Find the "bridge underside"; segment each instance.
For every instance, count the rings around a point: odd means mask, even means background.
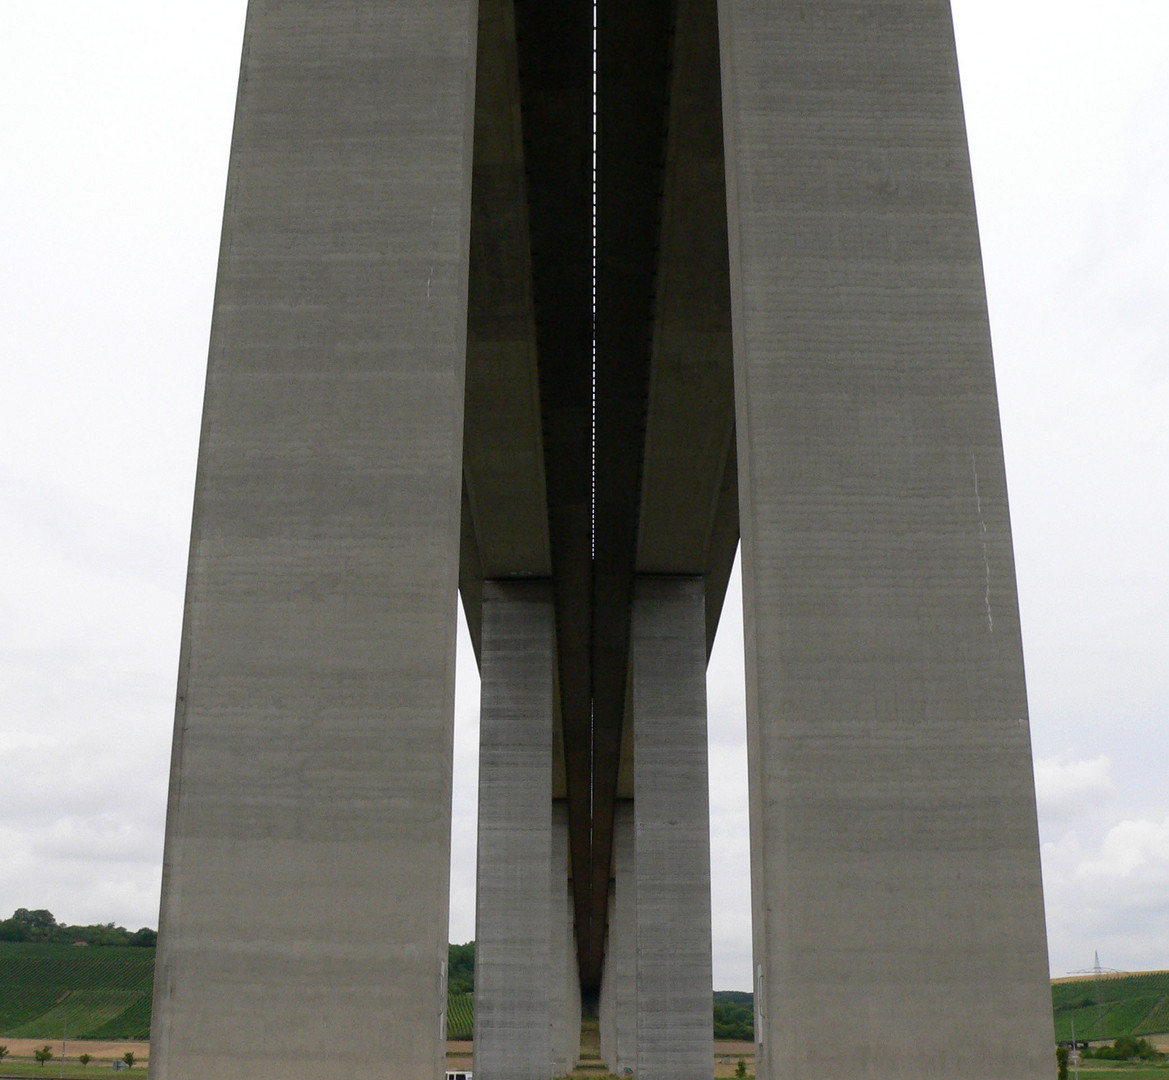
[[[464,443],[460,590],[477,654],[483,581],[548,578],[554,585],[559,699],[555,796],[567,801],[580,974],[586,992],[599,990],[606,926],[615,800],[633,797],[627,693],[633,584],[636,574],[700,576],[706,580],[706,645],[712,642],[739,536],[726,218],[715,6],[680,0],[600,6],[598,29],[595,310],[593,270],[593,10],[590,0],[549,4],[482,0],[479,15]]]

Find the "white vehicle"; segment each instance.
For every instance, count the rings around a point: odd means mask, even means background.
[[[470,1071],[453,1071],[447,1070],[445,1076],[446,1080],[473,1080],[473,1073]]]

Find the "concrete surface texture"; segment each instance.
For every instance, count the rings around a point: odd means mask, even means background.
[[[637,931],[637,902],[634,847],[634,817],[632,800],[620,800],[616,805],[613,848],[614,878],[603,979],[600,991],[599,1014],[602,1059],[617,1076],[636,1071],[638,1018],[637,973],[638,952]]]
[[[641,1080],[708,1080],[713,1064],[709,822],[705,682],[705,615],[702,579],[680,576],[669,578],[638,577],[634,593],[632,669],[635,758],[635,829],[637,1042],[635,1075]]]
[[[649,1078],[710,1075],[710,945],[702,674],[742,536],[758,1076],[770,1078],[1048,1077],[1052,1039],[1027,714],[1004,469],[971,183],[948,1],[599,0],[580,0],[250,0],[212,332],[181,659],[151,1059],[162,1080],[193,1078],[214,1038],[221,1076],[298,1080],[378,1070],[409,1080],[441,1076],[448,891],[455,588],[460,592],[483,676],[477,1076],[547,1076],[573,1061],[581,1012],[598,1008],[605,1060]]]
[[[180,671],[152,1032],[151,1073],[166,1080],[200,1076],[214,1046],[220,1075],[254,1080],[329,1077],[392,1060],[400,1077],[441,1076],[448,897],[455,595],[458,568],[475,22],[474,4],[258,3],[248,10],[211,339]]]
[[[551,959],[549,965],[552,1055],[552,1071],[555,1076],[567,1075],[575,1068],[579,1058],[581,1027],[581,997],[573,925],[573,910],[569,874],[567,809],[562,799],[555,801],[552,808],[552,858],[550,870],[552,914],[551,919]]]
[[[553,854],[551,780],[553,705],[554,631],[551,591],[546,582],[489,582],[484,585],[482,605],[481,691],[474,1042],[475,1069],[482,1077],[515,1080],[546,1080],[552,1059],[553,899],[550,885]]]
[[[754,949],[763,1008],[757,1064],[761,1076],[1047,1076],[1051,1069],[1052,1033],[1027,712],[1003,462],[973,198],[949,9],[946,2],[769,4],[723,0],[720,11],[746,634]]]

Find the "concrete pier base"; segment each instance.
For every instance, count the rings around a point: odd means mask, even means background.
[[[689,577],[641,577],[636,582],[633,607],[632,652],[635,800],[635,867],[637,922],[637,1080],[709,1080],[713,1067],[708,770],[707,766],[705,618],[703,580]]]
[[[548,1080],[552,1072],[552,990],[564,978],[553,963],[552,927],[563,928],[563,915],[559,909],[554,920],[550,886],[552,865],[552,756],[554,625],[550,588],[544,583],[484,583],[482,604],[481,705],[474,1037],[474,1071],[479,1080]],[[558,957],[564,941],[556,940]]]

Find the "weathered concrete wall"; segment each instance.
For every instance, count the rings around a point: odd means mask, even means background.
[[[252,0],[247,21],[213,322],[180,671],[153,1021],[152,1076],[172,1080],[202,1075],[211,1051],[221,1078],[300,1080],[385,1072],[419,1080],[441,1076],[447,945],[451,755],[475,9],[468,0],[388,4],[371,0]]]
[[[707,759],[705,609],[701,577],[638,577],[635,587],[632,627],[632,659],[635,797],[634,801],[637,952],[637,1080],[709,1080],[713,1069],[709,819]]]
[[[760,1077],[1048,1077],[1052,1036],[1027,712],[1004,472],[976,223],[949,9],[947,0],[824,0],[795,4],[719,0],[743,551],[755,955],[760,975]]]
[[[551,1074],[552,898],[549,886],[552,862],[552,738],[555,650],[552,594],[548,583],[484,583],[482,599],[481,681],[474,1041],[474,1072],[483,1080],[546,1080]]]

